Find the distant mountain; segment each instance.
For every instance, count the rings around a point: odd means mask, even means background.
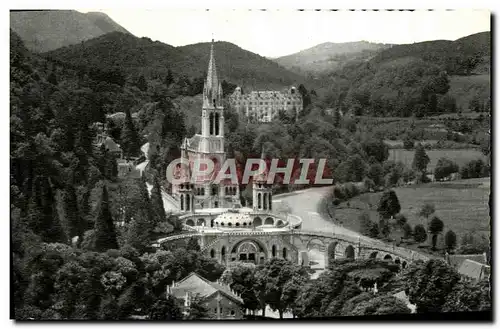
[[[450,74],[468,75],[474,73],[470,70],[481,70],[476,73],[489,73],[491,50],[491,36],[490,32],[481,32],[458,39],[454,41],[444,40],[436,40],[411,44],[397,45],[381,52],[374,57],[372,63],[382,63],[407,57],[418,58],[430,62],[439,66]]]
[[[461,110],[468,111],[475,108],[488,109],[490,101],[491,32],[482,32],[453,41],[439,40],[400,45],[396,45],[378,52],[374,57],[367,61],[347,63],[343,68],[319,76],[322,85],[317,91],[326,96],[327,106],[342,106],[355,109],[360,113],[368,115],[401,116],[437,114]]]
[[[306,73],[323,73],[326,71],[331,71],[337,69],[350,60],[359,59],[369,59],[377,52],[392,46],[388,44],[373,43],[364,41],[358,42],[336,43],[329,42],[320,44],[311,48],[301,51],[297,53],[277,58],[273,60],[288,69]]]
[[[104,67],[118,67],[130,74],[165,75],[169,68],[175,75],[184,75],[191,79],[201,77],[206,74],[209,59],[210,43],[201,43],[180,47],[176,47],[146,38],[138,38],[132,35],[117,32],[114,32],[74,45],[57,49],[47,53],[46,55],[57,60],[77,65]],[[300,75],[289,71],[272,61],[227,42],[215,42],[215,48],[216,64],[220,78],[250,89],[282,88],[291,85],[303,83],[305,79]]]
[[[74,10],[46,10],[42,11],[10,11],[10,28],[21,37],[28,49],[35,52],[43,52],[74,44],[103,35],[110,32],[117,31],[125,33],[130,33],[103,13],[90,12],[85,14]]]

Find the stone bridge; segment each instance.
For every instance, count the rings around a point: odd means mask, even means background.
[[[367,241],[365,236],[356,237],[339,234],[292,229],[279,231],[249,230],[217,232],[212,231],[204,232],[191,228],[192,233],[183,234],[160,239],[156,245],[158,247],[162,244],[181,239],[197,238],[204,254],[224,264],[234,261],[252,261],[258,264],[272,258],[284,258],[303,265],[309,266],[313,254],[320,255],[324,267],[328,267],[329,263],[334,259],[348,258],[353,259],[366,259],[373,258],[397,262],[404,268],[407,264],[416,260],[428,260],[429,257],[414,251],[385,243],[377,240]]]

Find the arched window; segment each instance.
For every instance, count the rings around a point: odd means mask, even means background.
[[[267,208],[267,194],[266,192],[263,196],[263,209],[266,210]]]
[[[186,195],[186,210],[189,211],[190,209],[190,195]]]
[[[214,124],[213,126],[214,120],[214,114],[212,113],[210,113],[209,118],[209,127],[210,127],[209,129],[210,135],[213,135],[214,131]]]
[[[276,247],[274,244],[272,247],[272,257],[276,257]]]
[[[255,227],[260,226],[262,225],[262,219],[260,217],[256,217],[253,222]]]
[[[258,209],[261,209],[261,193],[258,193]]]
[[[282,255],[283,253],[283,258],[286,259],[287,259],[287,250],[284,246],[283,250]]]
[[[181,210],[184,210],[184,195],[181,194]]]
[[[214,258],[215,257],[215,253],[214,249],[211,249],[210,254],[211,258]]]
[[[269,194],[269,205],[268,209],[271,210],[272,210],[272,196],[273,195]]]
[[[220,130],[219,123],[220,115],[221,114],[217,113],[215,115],[215,135],[220,135]]]

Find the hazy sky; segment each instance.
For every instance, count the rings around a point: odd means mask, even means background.
[[[490,30],[490,12],[483,10],[428,11],[418,10],[413,12],[385,11],[299,11],[288,9],[284,10],[252,11],[240,9],[234,10],[216,10],[174,9],[165,10],[117,9],[77,9],[82,12],[93,11],[103,11],[118,23],[138,37],[146,37],[176,46],[210,41],[213,35],[215,39],[234,43],[243,48],[267,57],[275,57],[290,54],[324,42],[344,42],[366,40],[366,41],[398,44],[440,39],[454,40],[475,33]]]

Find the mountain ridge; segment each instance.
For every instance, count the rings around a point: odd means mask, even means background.
[[[45,55],[58,60],[76,65],[103,66],[113,67],[117,66],[131,74],[136,75],[142,74],[149,75],[166,75],[168,68],[178,75],[185,75],[190,78],[198,78],[205,76],[208,64],[211,43],[204,42],[177,47],[158,41],[153,41],[147,37],[139,38],[132,35],[119,32],[112,32],[81,43],[77,45],[71,45],[48,52]],[[263,89],[274,89],[302,83],[307,80],[302,76],[289,71],[274,62],[231,43],[223,41],[218,41],[214,43],[217,69],[220,78],[250,89],[256,88]]]
[[[62,47],[78,43],[115,31],[130,34],[130,32],[114,21],[104,13],[97,12],[82,13],[75,10],[36,10],[32,11],[10,11],[10,27],[23,41],[28,49],[35,52],[44,52],[53,50]]]

